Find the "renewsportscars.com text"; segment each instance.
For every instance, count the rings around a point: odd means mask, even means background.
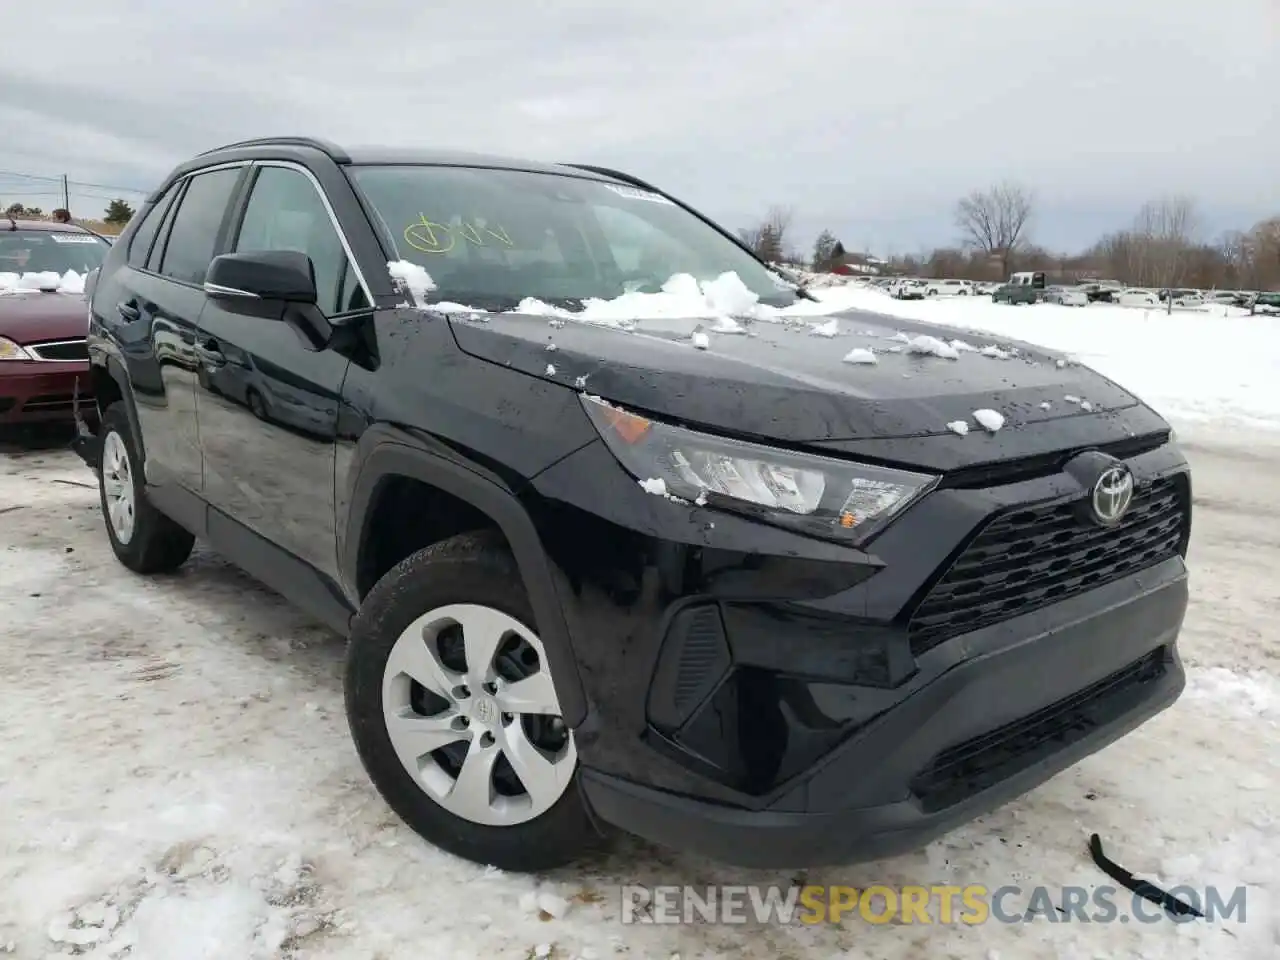
[[[842,886],[667,885],[663,886],[628,885],[621,888],[620,916],[624,924],[834,924],[853,919],[871,923],[978,925],[988,923],[1136,923],[1244,921],[1248,918],[1245,887],[1228,889],[1176,887],[1168,892],[1202,913],[1203,917],[1175,915],[1125,889],[1108,886],[1091,887],[999,886],[974,885]]]

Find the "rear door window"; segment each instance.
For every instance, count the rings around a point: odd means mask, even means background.
[[[168,236],[160,266],[160,273],[175,280],[191,284],[202,284],[209,265],[215,253],[228,206],[241,172],[241,168],[224,168],[193,176],[182,198]]]

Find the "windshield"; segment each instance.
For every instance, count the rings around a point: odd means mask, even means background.
[[[709,281],[731,271],[764,303],[784,307],[796,301],[793,290],[740,247],[694,215],[657,194],[627,186],[571,176],[496,169],[432,166],[368,166],[351,167],[352,177],[386,227],[397,248],[395,257],[423,266],[437,285],[431,298],[493,309],[510,309],[527,297],[571,306],[588,298],[612,299],[628,292],[657,293],[674,274],[690,274],[699,281]]]
[[[16,231],[0,231],[0,273],[25,274],[55,272],[61,275],[70,270],[83,275],[101,266],[109,245],[92,234],[76,232],[58,232],[20,229]]]

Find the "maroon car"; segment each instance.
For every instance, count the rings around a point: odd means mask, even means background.
[[[100,265],[109,245],[106,240],[76,225],[0,217],[0,427],[31,423],[72,421],[72,403],[77,381],[84,400],[89,390],[86,346],[87,308],[82,290],[85,276]]]

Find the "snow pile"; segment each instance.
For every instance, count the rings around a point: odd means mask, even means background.
[[[947,428],[960,436],[966,436],[970,429],[967,421],[961,420],[946,423]]]
[[[1022,309],[994,303],[982,296],[923,301],[897,301],[875,288],[851,284],[810,288],[828,310],[863,310],[900,318],[957,327],[1033,343],[1071,357],[1060,365],[1080,361],[1123,386],[1167,415],[1187,421],[1225,420],[1280,429],[1280,317],[1252,316],[1229,310],[1166,312],[1097,304],[1082,308],[1043,303]],[[999,360],[996,349],[982,351]]]
[[[840,332],[838,321],[836,319],[832,319],[823,323],[812,326],[810,330],[811,334],[818,336],[830,338],[838,336]]]
[[[50,291],[64,294],[83,295],[85,291],[85,276],[71,270],[61,275],[54,271],[18,273],[8,272],[0,273],[0,295],[45,291]]]
[[[458,303],[447,301],[442,301],[429,304],[429,309],[437,313],[482,316],[486,312],[478,308]]]
[[[984,408],[973,412],[973,418],[986,430],[991,433],[995,433],[999,431],[1004,424],[1005,420],[1004,416],[995,410]]]
[[[408,291],[413,298],[415,305],[421,308],[428,305],[427,299],[430,292],[436,289],[436,284],[424,267],[409,261],[401,260],[388,262],[388,270],[393,280],[397,285]],[[433,305],[431,309],[440,309],[440,305]]]
[[[843,305],[801,300],[786,309],[760,303],[758,295],[749,289],[735,272],[727,272],[714,279],[700,281],[690,274],[676,274],[669,278],[658,293],[629,292],[612,299],[586,298],[580,311],[568,310],[534,298],[525,298],[510,312],[582,321],[609,326],[628,328],[641,319],[703,319],[711,321],[710,332],[736,334],[746,332],[740,320],[779,320],[789,317],[823,316],[846,309]]]
[[[854,348],[847,353],[843,358],[843,362],[853,364],[875,365],[879,362],[873,351],[863,348]]]
[[[945,359],[959,360],[959,352],[955,347],[935,337],[928,335],[917,336],[905,338],[904,342],[908,352],[913,354],[933,356]]]

